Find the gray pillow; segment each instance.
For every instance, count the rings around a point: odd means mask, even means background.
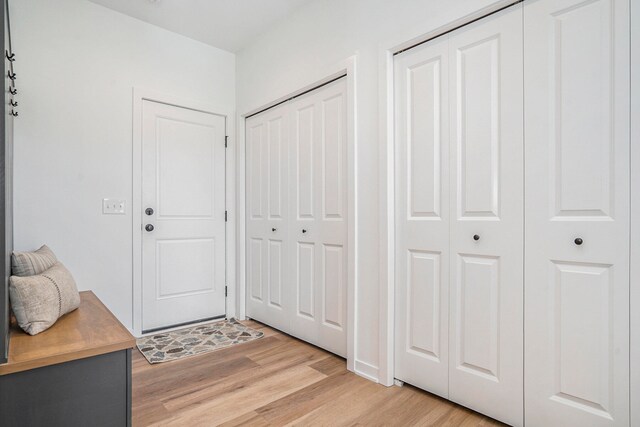
[[[51,327],[59,317],[76,309],[80,303],[80,297],[74,280],[71,274],[59,261],[52,267],[38,275],[26,277],[11,276],[9,290],[10,300],[12,308],[19,326],[30,335],[35,335]]]
[[[57,261],[55,254],[44,244],[41,248],[33,252],[13,252],[12,257],[12,274],[20,277],[37,275],[52,267]]]

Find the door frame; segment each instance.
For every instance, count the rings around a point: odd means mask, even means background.
[[[236,236],[234,232],[236,226],[235,203],[235,142],[235,112],[234,107],[214,104],[204,101],[193,100],[134,86],[133,91],[133,157],[132,170],[133,174],[131,215],[132,219],[132,268],[133,274],[132,281],[133,285],[132,304],[133,334],[142,337],[142,225],[138,220],[137,214],[143,210],[142,201],[142,107],[144,101],[150,101],[225,117],[226,134],[228,138],[228,146],[225,154],[225,205],[228,213],[225,225],[225,268],[226,284],[228,291],[225,303],[226,318],[236,316],[235,304],[229,302],[234,300],[236,279],[235,258]]]
[[[356,96],[356,56],[354,55],[320,72],[303,87],[294,89],[272,101],[261,105],[239,108],[237,120],[238,139],[236,160],[237,178],[237,231],[238,235],[236,256],[238,260],[237,269],[238,282],[236,302],[237,306],[237,317],[242,320],[246,318],[246,164],[246,148],[245,129],[247,117],[282,103],[342,76],[346,76],[347,86],[347,184],[348,188],[347,243],[348,247],[347,258],[347,368],[375,381],[378,378],[372,378],[365,369],[358,370],[356,339],[356,324],[358,278],[357,269],[357,217],[356,213],[358,189],[356,184],[357,168],[357,161]]]

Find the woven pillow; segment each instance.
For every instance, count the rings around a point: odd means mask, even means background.
[[[33,252],[13,252],[12,257],[12,274],[16,276],[28,276],[37,275],[52,267],[57,261],[55,254],[44,244],[41,248]]]
[[[19,326],[30,335],[35,335],[51,327],[61,316],[74,310],[80,305],[80,299],[76,284],[71,274],[59,261],[52,267],[38,275],[26,277],[11,276],[9,290],[10,300],[12,308]]]

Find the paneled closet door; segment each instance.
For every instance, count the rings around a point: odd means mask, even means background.
[[[288,240],[288,226],[289,214],[287,201],[288,197],[288,108],[284,104],[246,120],[246,172],[247,264],[247,315],[253,318],[285,331],[289,329],[293,308],[292,288],[289,261],[291,244]]]
[[[289,173],[290,187],[289,232],[292,248],[289,260],[289,267],[293,276],[291,293],[295,299],[291,330],[292,334],[346,358],[347,261],[347,172],[346,79],[342,78],[292,101],[290,108],[290,143]]]
[[[395,377],[446,398],[448,393],[449,240],[449,180],[448,37],[444,36],[395,57],[396,205],[396,243],[395,360]]]
[[[522,6],[516,5],[451,34],[449,49],[449,78],[451,118],[450,156],[452,212],[451,217],[451,252],[449,396],[451,400],[512,425],[523,425],[523,91]]]
[[[528,426],[629,426],[629,234],[629,0],[539,0],[525,3],[526,193],[526,317],[525,376],[526,419]]]

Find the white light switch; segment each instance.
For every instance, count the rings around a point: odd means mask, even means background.
[[[125,214],[125,200],[115,199],[103,199],[103,214],[114,214],[121,215]]]

